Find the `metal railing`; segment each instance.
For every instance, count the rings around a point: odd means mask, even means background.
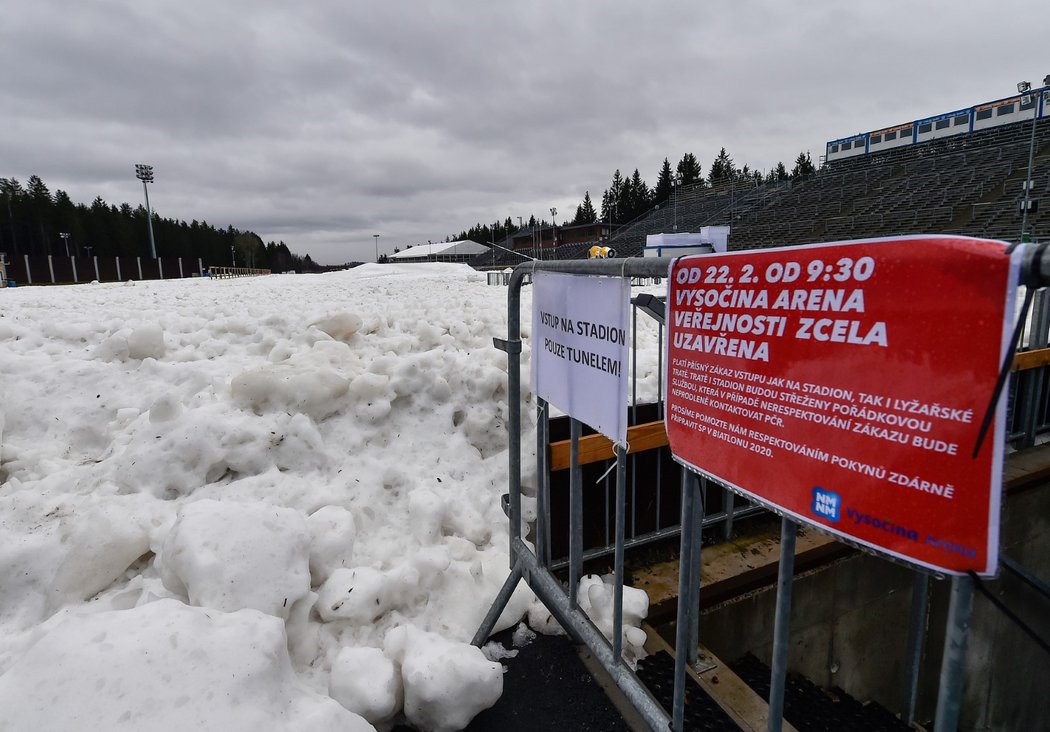
[[[208,269],[208,276],[219,279],[236,277],[259,276],[271,274],[271,269],[265,269],[240,267],[218,266],[213,266]]]
[[[624,570],[623,565],[626,529],[627,454],[618,450],[616,460],[613,626],[609,642],[579,606],[577,592],[583,564],[582,537],[583,509],[579,451],[582,427],[578,420],[572,419],[570,445],[570,520],[569,579],[567,588],[556,578],[549,566],[549,496],[543,479],[537,484],[536,552],[522,538],[521,388],[520,367],[522,345],[520,322],[521,287],[526,276],[538,271],[602,276],[639,277],[665,277],[671,260],[666,258],[636,258],[624,260],[597,260],[529,263],[515,268],[508,290],[508,338],[495,343],[508,354],[509,446],[509,548],[511,572],[474,637],[474,645],[484,644],[518,583],[524,579],[564,629],[578,642],[586,645],[651,729],[666,729],[672,719],[622,659]],[[682,664],[689,655],[688,639],[697,635],[687,630],[698,622],[698,607],[694,623],[682,622],[676,647]],[[674,710],[679,722],[675,728],[681,730],[681,710],[684,706],[684,664],[675,687]],[[685,597],[693,597],[692,583],[699,581],[690,571],[694,563],[683,560],[681,580]],[[696,493],[683,470],[683,509],[692,517],[694,505],[685,501]],[[537,471],[541,477],[548,470],[546,449],[539,449]],[[684,542],[695,537],[698,526],[688,521],[689,530],[682,532]],[[545,427],[537,428],[537,444],[545,444]],[[699,549],[699,541],[688,545]],[[687,603],[680,603],[682,613]]]
[[[681,487],[679,581],[674,692],[671,712],[662,708],[621,657],[623,629],[624,550],[629,544],[626,522],[628,451],[616,450],[613,508],[615,512],[615,537],[600,550],[614,553],[614,605],[612,638],[609,642],[579,606],[577,592],[586,553],[583,548],[582,423],[570,420],[569,457],[569,546],[567,587],[554,575],[550,547],[550,486],[545,478],[551,470],[547,419],[541,419],[537,429],[537,516],[535,526],[535,552],[522,536],[521,388],[520,373],[522,343],[520,323],[521,286],[532,273],[542,271],[599,276],[664,277],[672,260],[665,258],[638,258],[623,260],[535,262],[515,268],[508,289],[508,338],[495,343],[508,354],[509,446],[509,491],[507,497],[511,572],[472,641],[479,646],[485,642],[519,582],[524,579],[564,629],[579,643],[585,644],[651,729],[683,729],[686,663],[695,663],[699,648],[700,536],[705,521],[703,499],[708,487],[704,479],[683,468],[680,474]],[[964,575],[953,577],[938,691],[935,729],[942,732],[955,729],[959,720],[968,633],[976,580]],[[783,717],[797,526],[792,519],[782,518],[768,714],[771,730],[780,730]],[[905,720],[914,719],[928,602],[930,572],[915,570],[905,680],[906,687]],[[1013,371],[1040,373],[1045,381],[1050,357],[1050,349],[1045,348],[1050,327],[1050,301],[1040,289],[1022,343],[1031,350],[1016,357]],[[1017,397],[1016,385],[1011,415],[1036,414],[1035,418],[1023,417],[1031,427],[1009,431],[1013,441],[1038,431],[1047,422],[1046,386]],[[1028,288],[1043,288],[1050,284],[1050,258],[1044,245],[1027,249],[1022,266],[1022,282]],[[731,522],[733,510],[711,519]],[[662,539],[673,534],[673,526],[656,532]],[[636,308],[649,309],[652,305],[635,299]],[[636,534],[630,540],[643,542],[647,537]]]

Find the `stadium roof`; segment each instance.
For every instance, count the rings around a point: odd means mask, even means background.
[[[391,260],[419,259],[434,256],[474,255],[490,251],[489,247],[470,240],[459,240],[461,241],[431,243],[414,246],[397,253],[388,255]]]

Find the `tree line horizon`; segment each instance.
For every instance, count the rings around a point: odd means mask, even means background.
[[[0,227],[0,250],[12,256],[58,256],[150,257],[145,206],[132,207],[127,201],[118,206],[107,203],[98,195],[90,205],[73,202],[65,191],[57,189],[53,195],[39,176],[31,175],[24,186],[15,178],[0,178],[0,216],[6,220]],[[292,253],[284,241],[266,243],[254,232],[233,227],[218,228],[203,220],[190,222],[160,217],[154,210],[151,215],[158,257],[180,257],[199,258],[208,266],[234,266],[268,269],[274,272],[297,271],[318,271],[322,268],[307,255],[301,256]]]
[[[723,146],[712,162],[707,177],[703,175],[701,164],[693,153],[685,153],[673,170],[668,158],[664,158],[655,186],[650,188],[636,167],[630,177],[624,177],[618,167],[613,174],[611,183],[601,196],[600,209],[596,210],[587,189],[572,218],[555,224],[559,226],[589,224],[605,221],[613,225],[629,222],[670,198],[675,186],[715,187],[738,182],[753,186],[803,178],[817,172],[809,152],[800,152],[789,172],[783,162],[779,162],[764,174],[746,164],[738,168]],[[502,222],[498,221],[491,225],[478,223],[456,235],[446,237],[444,241],[470,240],[485,244],[502,241],[520,230],[542,229],[552,225],[546,218],[532,216],[526,221],[519,216],[519,225],[514,224],[513,217],[508,216]]]

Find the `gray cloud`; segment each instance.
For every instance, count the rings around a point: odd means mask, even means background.
[[[599,198],[614,168],[639,171],[652,184],[662,159],[693,152],[706,168],[723,145],[739,163],[765,170],[808,149],[816,159],[829,139],[1007,95],[1022,77],[1037,82],[1049,71],[1036,43],[1024,43],[1018,27],[1047,28],[1050,10],[1044,3],[1011,1],[967,9],[947,3],[864,2],[847,5],[794,2],[704,3],[413,2],[351,3],[324,0],[301,4],[236,0],[163,4],[108,0],[80,3],[40,0],[6,7],[0,30],[1,175],[24,179],[34,173],[79,201],[139,202],[142,193],[131,164],[148,161],[157,169],[150,200],[162,216],[248,228],[326,263],[371,257],[377,232],[386,251],[445,236],[479,221],[544,214],[552,204],[568,217],[585,191]]]

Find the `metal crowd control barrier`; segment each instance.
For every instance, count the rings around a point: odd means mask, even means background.
[[[623,615],[622,609],[627,461],[625,451],[618,451],[616,457],[613,630],[610,643],[578,605],[577,590],[582,571],[582,486],[580,478],[579,443],[583,426],[576,420],[571,422],[569,583],[567,590],[549,569],[547,512],[549,504],[545,480],[537,480],[536,554],[522,538],[521,475],[520,293],[525,277],[539,271],[614,277],[665,277],[671,260],[667,258],[638,258],[623,260],[590,260],[555,262],[529,262],[514,269],[508,290],[508,339],[497,341],[497,346],[508,353],[510,562],[511,571],[474,638],[474,645],[484,644],[519,581],[524,579],[565,630],[578,642],[586,645],[651,729],[666,729],[671,718],[622,659]],[[682,664],[690,654],[685,646],[689,638],[695,639],[699,605],[680,603],[680,614],[689,607],[691,618],[681,623],[676,648]],[[698,597],[698,580],[699,554],[694,561],[682,561],[680,581],[684,597]],[[684,556],[692,556],[694,547],[699,550],[699,521],[685,521],[682,533]],[[683,507],[691,517],[696,508],[696,479],[684,475]],[[546,474],[546,440],[542,421],[538,433],[538,475]],[[679,679],[676,675],[675,708],[684,707],[684,664]]]
[[[270,269],[240,267],[218,266],[213,266],[208,269],[208,273],[210,277],[220,279],[226,278],[268,275],[272,273]]]
[[[669,715],[622,660],[622,613],[626,454],[616,452],[616,537],[614,547],[614,620],[611,644],[578,606],[576,593],[582,570],[582,488],[579,476],[580,422],[572,420],[571,445],[569,585],[566,590],[549,567],[546,480],[537,480],[536,554],[522,538],[521,479],[520,289],[527,276],[538,270],[597,276],[664,277],[672,260],[665,258],[646,259],[533,262],[516,267],[508,287],[508,340],[496,339],[496,345],[508,354],[510,573],[472,641],[479,646],[485,642],[519,582],[524,579],[566,631],[578,642],[586,645],[651,729],[683,730],[685,664],[695,662],[699,645],[700,531],[703,521],[701,496],[706,487],[704,479],[682,469],[682,518],[673,705]],[[974,579],[966,575],[953,577],[936,707],[935,732],[953,732],[959,726],[967,642],[975,592]],[[782,518],[768,717],[769,731],[782,729],[797,525],[793,520]],[[907,684],[904,719],[910,724],[914,719],[924,623],[927,614],[930,573],[915,570],[905,678]],[[1025,256],[1022,273],[1023,284],[1032,289],[1050,285],[1050,259],[1044,246],[1031,247]],[[546,475],[546,438],[542,424],[538,429],[538,475]]]

